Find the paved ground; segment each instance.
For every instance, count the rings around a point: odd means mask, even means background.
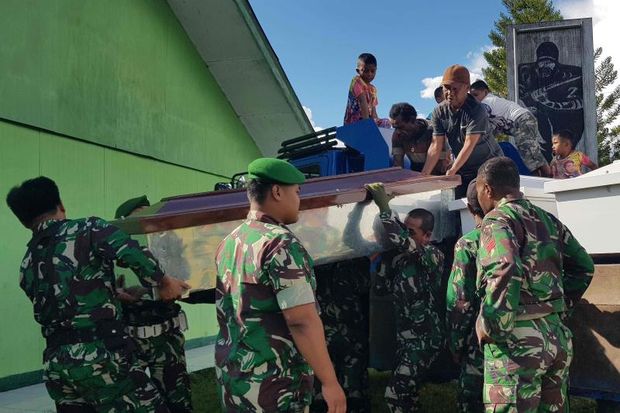
[[[54,405],[47,393],[43,384],[38,384],[22,388],[5,392],[0,392],[0,413],[27,413],[25,412],[48,413],[55,412]],[[187,351],[187,356],[188,368],[190,372],[212,367],[214,364],[214,345],[197,348]]]

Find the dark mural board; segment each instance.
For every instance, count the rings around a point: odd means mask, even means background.
[[[548,159],[551,155],[551,138],[553,133],[566,128],[573,132],[577,149],[584,152],[593,159],[598,159],[596,136],[596,112],[594,66],[593,57],[592,20],[588,18],[510,26],[507,35],[507,55],[509,98],[530,109],[536,116],[540,133],[545,141],[543,148]]]

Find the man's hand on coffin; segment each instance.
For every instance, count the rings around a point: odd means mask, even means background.
[[[162,279],[159,288],[159,296],[162,301],[170,301],[175,300],[181,298],[184,293],[191,288],[189,284],[182,280],[172,277],[166,274]]]

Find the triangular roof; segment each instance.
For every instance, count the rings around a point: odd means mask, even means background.
[[[290,138],[312,132],[312,127],[278,59],[247,0],[167,0],[170,6],[200,55],[231,104],[235,112],[264,155],[275,155],[281,141]]]

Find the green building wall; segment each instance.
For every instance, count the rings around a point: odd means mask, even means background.
[[[0,190],[2,198],[12,186],[32,177],[44,175],[57,181],[69,217],[96,216],[111,219],[117,206],[128,198],[146,193],[153,202],[165,196],[212,190],[214,183],[245,169],[248,162],[261,155],[257,148],[165,2],[152,0],[112,1],[57,0],[48,1],[0,1],[0,35],[12,42],[0,42]],[[0,392],[40,380],[41,356],[44,345],[38,325],[33,321],[32,306],[18,284],[18,270],[30,232],[21,226],[3,202],[0,212]],[[186,337],[190,344],[204,343],[217,332],[213,305],[183,305],[191,325]]]

